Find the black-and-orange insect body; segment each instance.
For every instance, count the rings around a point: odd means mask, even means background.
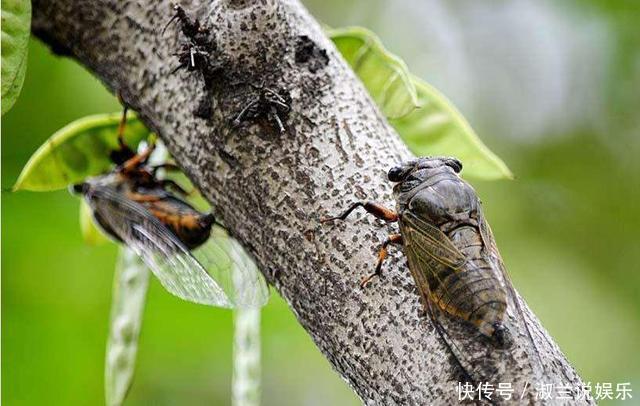
[[[119,130],[119,149],[110,154],[116,168],[105,174],[91,178],[73,186],[73,191],[82,194],[92,211],[93,217],[106,234],[127,246],[140,256],[166,289],[177,296],[193,302],[224,307],[264,303],[267,297],[254,266],[236,267],[242,278],[253,281],[257,289],[246,296],[251,300],[237,301],[238,294],[231,286],[226,293],[219,283],[207,271],[228,270],[234,261],[220,244],[242,250],[235,243],[218,241],[210,237],[215,220],[213,214],[200,212],[171,189],[183,196],[187,194],[178,184],[169,179],[162,179],[157,176],[157,169],[174,169],[175,165],[164,163],[153,167],[148,161],[154,149],[153,145],[137,154],[124,143],[123,133],[126,114],[126,108]],[[191,251],[202,246],[204,259],[197,259]],[[213,249],[214,255],[207,255],[207,248]]]
[[[164,181],[157,179],[147,167],[139,167],[123,170],[124,166],[116,169],[113,173],[89,180],[74,187],[75,191],[82,193],[90,202],[95,195],[99,196],[107,188],[111,191],[114,197],[119,196],[124,200],[135,202],[144,208],[167,228],[191,251],[208,241],[215,218],[211,213],[201,213],[190,204],[167,190]],[[99,211],[94,211],[94,217],[104,231],[118,241],[123,241],[119,234],[114,230],[109,221],[102,216]]]

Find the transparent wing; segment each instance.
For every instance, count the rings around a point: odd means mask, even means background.
[[[466,261],[466,257],[460,252],[446,235],[438,228],[420,219],[411,213],[409,212],[403,214],[403,219],[404,231],[411,242],[417,256],[427,255],[439,262],[454,269],[459,269]]]
[[[465,257],[442,231],[409,213],[404,213],[402,220],[402,227],[404,238],[404,248],[408,261],[410,270],[424,303],[426,311],[442,343],[451,355],[461,374],[458,379],[470,382],[475,386],[479,382],[490,380],[490,376],[483,373],[478,367],[482,360],[473,357],[474,352],[468,348],[469,343],[459,342],[453,337],[464,336],[475,331],[470,326],[448,317],[436,304],[431,301],[431,294],[427,277],[432,266],[437,265],[434,261],[454,269],[460,269],[467,262]],[[460,332],[466,330],[466,334]]]
[[[228,308],[234,306],[218,283],[207,273],[205,269],[171,231],[139,204],[123,197],[109,185],[93,185],[91,191],[85,196],[94,212],[94,216],[98,217],[130,248],[144,261],[165,288],[171,293],[185,300],[197,303]],[[223,267],[224,263],[218,266]]]
[[[195,250],[191,251],[193,255],[223,290],[234,307],[245,308],[255,308],[264,306],[268,302],[269,292],[267,284],[263,276],[258,270],[251,258],[236,240],[228,236],[222,228],[214,228],[211,236],[207,242]],[[157,142],[156,149],[150,159],[150,164],[161,164],[167,161],[168,153],[162,142]],[[186,190],[193,189],[193,185],[185,175],[180,172],[173,172],[171,178],[181,184],[187,185]],[[190,197],[190,202],[196,207],[206,205],[204,199],[199,195]]]
[[[415,280],[435,329],[460,368],[464,378],[473,383],[488,381],[497,374],[495,366],[504,364],[500,350],[487,352],[485,342],[480,333],[467,323],[462,323],[446,315],[431,299],[427,278],[430,268],[439,263],[452,268],[463,270],[474,265],[466,260],[465,256],[455,247],[448,237],[437,228],[408,213],[403,215],[402,222],[405,252],[407,256],[411,273]],[[488,225],[482,216],[479,220],[479,228],[486,254],[501,274],[518,314],[519,322],[525,324],[526,332],[539,359],[539,354],[530,330],[523,316],[522,308],[505,268]],[[475,334],[477,340],[461,339]]]
[[[442,343],[447,349],[462,374],[460,378],[465,381],[473,383],[479,382],[473,373],[473,362],[467,358],[466,354],[449,334],[447,328],[451,323],[446,325],[441,322],[441,319],[447,319],[441,309],[432,302],[427,277],[432,261],[429,259],[436,259],[431,255],[426,253],[426,248],[419,239],[415,241],[414,237],[420,235],[420,231],[414,229],[415,224],[403,224],[403,231],[405,231],[407,236],[404,240],[404,248],[411,273],[415,281],[424,304],[426,312],[430,319],[434,328]],[[403,223],[406,217],[403,216]]]
[[[527,333],[528,338],[536,354],[537,359],[540,365],[544,368],[544,364],[538,348],[533,337],[533,334],[525,318],[523,308],[520,301],[522,300],[516,292],[510,277],[506,270],[506,268],[497,247],[494,236],[488,223],[482,215],[479,219],[480,232],[483,242],[489,256],[500,271],[504,283],[510,296],[512,301],[515,305],[518,316],[520,322],[523,323]]]
[[[267,304],[269,297],[269,291],[265,280],[248,254],[236,240],[230,237],[221,229],[215,229],[207,242],[197,249],[193,251],[193,255],[202,263],[212,277],[216,280],[235,307],[246,308],[258,308]]]

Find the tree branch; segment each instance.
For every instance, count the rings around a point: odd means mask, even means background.
[[[370,272],[375,262],[375,251],[391,228],[365,217],[332,226],[318,224],[321,215],[339,211],[355,200],[367,198],[393,205],[385,170],[411,156],[317,24],[297,0],[223,0],[184,5],[192,16],[196,16],[211,29],[208,51],[216,67],[172,73],[179,61],[174,55],[187,40],[178,23],[161,32],[174,13],[169,2],[106,0],[33,0],[33,31],[59,53],[69,54],[80,61],[137,112],[146,124],[164,140],[173,156],[207,198],[230,232],[250,250],[268,281],[276,287],[329,361],[367,404],[450,404],[456,400],[459,371],[425,313],[401,252],[396,253],[386,266],[385,277],[360,290],[359,279]],[[512,305],[508,324],[515,340],[513,348],[500,352],[459,321],[442,318],[454,344],[472,360],[477,381],[513,383],[516,399],[524,387],[542,383],[580,387],[581,380],[528,308],[524,309],[543,359],[541,364],[534,359],[524,328],[516,323]],[[291,112],[282,115],[286,131],[281,135],[269,120],[248,121],[236,128],[230,122],[260,91],[249,84],[266,86],[291,97]],[[302,35],[311,40],[319,52],[301,53],[298,44],[310,45]],[[523,401],[539,404],[531,390]]]

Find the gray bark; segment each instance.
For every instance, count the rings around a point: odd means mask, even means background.
[[[367,404],[449,404],[457,402],[458,369],[427,318],[401,252],[396,252],[385,266],[386,275],[365,289],[359,289],[359,278],[372,271],[378,246],[393,227],[361,215],[341,224],[322,226],[318,221],[321,215],[339,211],[355,200],[368,198],[393,206],[386,169],[411,156],[316,22],[297,0],[223,0],[183,5],[212,29],[215,47],[209,50],[222,66],[206,87],[201,72],[172,71],[178,62],[173,54],[186,39],[175,23],[162,35],[161,30],[174,14],[169,2],[117,0],[35,0],[33,6],[33,31],[56,51],[76,58],[136,110],[147,125],[161,137],[176,160],[212,204],[229,231],[252,253],[262,272],[284,298],[327,359]],[[441,318],[457,348],[470,359],[485,359],[475,376],[478,381],[512,383],[516,400],[526,381],[532,390],[536,384],[570,385],[575,390],[583,383],[529,309],[524,309],[542,357],[542,364],[535,360],[524,330],[510,311],[509,323],[515,342],[510,350],[498,351],[473,331],[455,320]],[[267,123],[248,123],[235,129],[230,121],[257,93],[246,81],[288,91],[292,100],[284,134],[279,134]],[[319,53],[295,59],[299,36],[307,35],[318,49],[326,50],[329,62]],[[520,403],[541,403],[531,392]],[[211,101],[211,115],[201,119],[207,112],[205,100]],[[558,399],[546,403],[565,403]]]

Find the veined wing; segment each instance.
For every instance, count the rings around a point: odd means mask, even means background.
[[[544,369],[544,363],[542,362],[542,358],[533,338],[533,335],[527,322],[524,317],[524,312],[519,297],[516,292],[510,277],[507,272],[501,256],[498,250],[493,234],[489,225],[482,215],[479,219],[480,233],[487,253],[499,270],[502,277],[503,281],[516,308],[520,322],[524,324],[529,340],[532,345],[540,364]]]
[[[173,233],[141,205],[123,197],[110,185],[93,185],[85,197],[94,212],[94,216],[98,216],[126,245],[139,255],[165,288],[171,293],[185,300],[197,303],[221,307],[233,307],[233,304],[219,285],[206,271],[203,267]]]
[[[440,229],[422,220],[410,212],[407,212],[402,215],[403,231],[408,239],[414,247],[416,254],[425,254],[444,265],[454,269],[458,269],[462,267],[466,261],[466,258]]]
[[[454,320],[446,316],[440,307],[432,301],[428,279],[428,275],[438,277],[437,271],[429,268],[441,264],[457,271],[468,264],[467,259],[441,230],[410,213],[404,213],[402,219],[402,229],[404,237],[404,249],[408,260],[411,273],[417,285],[432,323],[442,342],[453,357],[462,374],[458,379],[470,382],[475,386],[480,382],[492,380],[492,372],[484,369],[485,360],[474,356],[483,352],[469,349],[469,345],[481,345],[477,342],[462,342],[455,338],[471,333],[475,329],[469,325]],[[446,289],[446,285],[440,279],[440,286]]]
[[[199,261],[208,273],[218,284],[223,290],[234,307],[247,308],[255,308],[264,306],[269,300],[269,290],[263,276],[258,270],[251,258],[236,240],[228,236],[223,229],[216,227],[212,231],[210,238],[203,245],[190,252]],[[159,143],[149,162],[157,164],[164,163],[168,154],[163,144]],[[180,175],[179,183],[185,182],[191,185],[184,175]],[[155,157],[157,161],[151,162]],[[190,185],[187,189],[193,188]]]
[[[406,222],[408,215],[403,215],[402,227],[404,239],[403,247],[407,258],[409,267],[418,289],[431,322],[442,342],[455,361],[462,374],[459,379],[472,383],[474,386],[479,382],[473,374],[473,363],[450,336],[440,320],[444,313],[432,302],[430,289],[427,277],[428,273],[434,271],[429,269],[433,264],[432,258],[441,263],[464,264],[464,256],[458,251],[444,234],[436,237],[437,233],[433,232],[422,233],[415,225],[420,224],[413,220],[421,221],[410,214],[411,219]],[[440,257],[427,251],[436,247],[435,252],[440,252]],[[425,230],[431,230],[433,226],[429,225]],[[448,253],[448,257],[444,258],[443,253]]]
[[[216,228],[207,242],[192,252],[209,273],[218,283],[235,307],[244,308],[258,308],[267,304],[269,297],[269,290],[264,278],[249,255],[236,240],[228,236],[222,229]]]

